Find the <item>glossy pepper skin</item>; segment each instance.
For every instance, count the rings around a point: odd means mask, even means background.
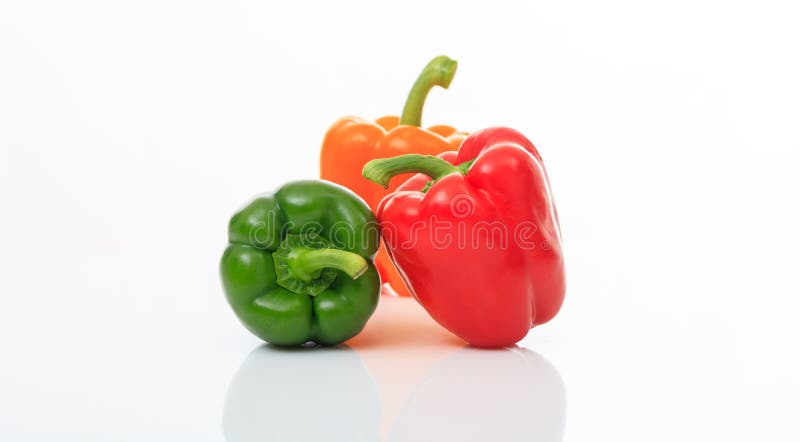
[[[401,117],[387,116],[377,119],[374,123],[358,117],[344,117],[334,123],[325,136],[320,154],[320,177],[347,187],[363,198],[372,209],[376,210],[381,199],[410,177],[410,174],[394,177],[385,189],[371,183],[362,176],[361,172],[365,164],[372,159],[390,157],[411,153],[434,155],[447,151],[456,150],[467,135],[449,126],[442,125],[420,128],[423,104],[433,86],[449,87],[458,64],[444,55],[433,59],[424,69],[412,88]],[[410,295],[402,279],[382,246],[375,260],[383,282],[388,283],[398,295]]]
[[[539,153],[532,143],[517,131],[507,128],[489,128],[474,133],[464,141],[458,153],[446,153],[439,157],[407,155],[370,162],[364,169],[364,175],[379,184],[385,184],[388,178],[398,173],[421,172],[381,201],[377,214],[384,240],[391,256],[418,301],[438,323],[471,344],[482,347],[499,347],[512,345],[522,339],[532,327],[545,323],[554,317],[561,307],[565,292],[565,279],[559,223],[547,175]]]
[[[220,265],[221,277],[227,300],[244,326],[259,338],[276,345],[299,345],[311,341],[326,345],[339,344],[360,332],[375,309],[380,291],[379,275],[371,261],[379,244],[377,224],[373,214],[363,201],[350,191],[338,185],[322,181],[298,181],[286,184],[273,193],[258,195],[232,217],[229,224],[229,244],[222,257]]]

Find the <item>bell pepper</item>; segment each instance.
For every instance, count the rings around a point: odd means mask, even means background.
[[[335,122],[326,134],[322,145],[320,159],[320,177],[347,187],[361,196],[374,211],[382,198],[411,175],[395,177],[384,190],[373,185],[361,176],[361,170],[369,160],[411,153],[435,155],[445,151],[457,149],[467,135],[449,126],[439,125],[425,129],[420,127],[423,108],[427,95],[434,86],[448,88],[456,72],[457,62],[445,56],[437,56],[425,67],[412,87],[400,117],[388,116],[377,119],[374,123],[358,117],[345,117]],[[383,282],[388,283],[398,295],[410,295],[382,246],[375,260]]]
[[[457,153],[442,154],[451,162],[437,156],[407,155],[370,161],[362,170],[365,177],[384,186],[398,173],[421,172],[382,200],[377,211],[382,236],[391,257],[417,300],[438,323],[471,344],[482,347],[498,347],[511,345],[523,338],[532,327],[545,323],[554,317],[561,307],[565,292],[565,279],[559,223],[548,179],[540,154],[531,142],[516,130],[505,128],[489,128],[474,133],[466,139]]]
[[[363,201],[350,191],[336,184],[319,181],[299,181],[286,184],[273,193],[259,195],[234,214],[229,223],[229,244],[221,259],[221,277],[228,303],[245,327],[264,341],[279,345],[299,345],[310,341],[326,345],[333,345],[343,342],[360,332],[376,308],[381,285],[378,273],[371,261],[380,242],[375,217]]]

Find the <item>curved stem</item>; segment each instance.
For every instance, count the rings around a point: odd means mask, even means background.
[[[368,268],[368,263],[364,258],[357,254],[337,249],[327,248],[323,249],[314,249],[296,250],[294,259],[289,260],[289,266],[294,274],[305,281],[309,281],[324,268],[334,268],[342,271],[352,278],[355,279],[362,275]]]
[[[362,171],[362,175],[368,179],[387,188],[391,178],[396,175],[406,173],[422,173],[429,176],[434,179],[437,179],[454,172],[460,172],[459,168],[436,156],[413,154],[407,154],[389,158],[372,160],[366,163]]]
[[[412,87],[405,104],[403,111],[401,115],[399,125],[421,126],[421,121],[423,107],[428,94],[434,86],[440,86],[444,88],[448,88],[455,74],[457,67],[457,62],[444,55],[436,57],[428,63],[421,73]]]

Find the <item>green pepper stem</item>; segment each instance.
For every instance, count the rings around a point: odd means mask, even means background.
[[[307,282],[314,279],[314,275],[319,273],[323,268],[334,268],[342,271],[352,278],[355,279],[362,275],[368,268],[368,264],[366,260],[358,254],[337,249],[326,248],[324,249],[312,249],[296,250],[294,258],[289,261],[289,266],[292,272],[299,278]]]
[[[362,175],[366,178],[386,188],[387,188],[391,178],[396,175],[406,173],[422,173],[429,176],[434,179],[438,179],[448,174],[461,171],[459,168],[438,157],[434,156],[414,154],[407,154],[389,158],[371,160],[366,163],[362,171]]]
[[[421,120],[423,107],[428,94],[434,86],[440,86],[446,89],[448,88],[455,74],[457,67],[457,61],[453,60],[446,56],[442,55],[436,57],[430,61],[422,71],[412,87],[405,104],[400,120],[399,125],[421,126]]]

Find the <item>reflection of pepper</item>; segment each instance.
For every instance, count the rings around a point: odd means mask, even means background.
[[[221,274],[228,302],[241,321],[253,334],[270,343],[281,345],[298,345],[310,341],[330,345],[341,343],[359,333],[377,305],[381,282],[370,260],[378,247],[378,232],[374,225],[375,219],[369,208],[353,193],[337,185],[316,181],[300,181],[287,184],[273,193],[258,196],[233,216],[229,225],[229,245],[222,257]]]
[[[359,354],[343,345],[331,348],[320,348],[313,351],[284,351],[266,346],[258,346],[247,356],[228,387],[222,414],[222,427],[225,442],[338,440],[349,441],[379,441],[378,424],[382,409],[380,398],[370,374]]]
[[[492,352],[489,358],[485,351],[465,347],[427,368],[406,394],[411,398],[400,411],[391,431],[389,440],[414,441],[514,441],[563,442],[566,407],[566,395],[563,381],[557,369],[540,355],[526,348],[515,347]],[[503,406],[476,406],[476,404],[499,404]],[[468,400],[453,400],[455,394]],[[414,361],[409,354],[403,359]]]
[[[436,321],[471,344],[488,347],[511,345],[522,339],[533,326],[545,323],[554,317],[563,303],[565,284],[559,225],[547,177],[540,155],[532,143],[519,132],[505,128],[490,128],[474,133],[465,140],[452,164],[444,159],[432,156],[408,155],[371,161],[364,167],[364,176],[384,186],[397,173],[421,172],[380,203],[377,214],[390,253],[416,298]],[[452,160],[454,154],[442,154]]]
[[[420,127],[423,105],[430,90],[435,86],[448,87],[456,71],[457,62],[445,56],[440,56],[433,59],[423,70],[410,92],[401,117],[389,116],[379,118],[375,123],[356,117],[346,117],[337,121],[326,134],[321,150],[320,171],[321,178],[343,185],[360,195],[374,211],[380,200],[411,175],[397,176],[383,189],[373,185],[361,176],[362,167],[370,160],[410,153],[435,155],[445,151],[458,149],[466,135],[448,126],[434,126],[424,129]],[[409,295],[403,281],[382,246],[376,258],[376,264],[384,282],[388,282],[398,294]]]

